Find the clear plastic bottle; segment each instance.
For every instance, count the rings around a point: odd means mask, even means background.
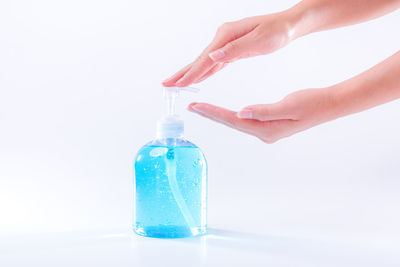
[[[148,237],[169,238],[189,237],[204,234],[206,230],[207,179],[207,163],[203,153],[196,145],[184,139],[183,135],[184,125],[182,120],[174,114],[174,99],[182,88],[166,88],[167,114],[158,124],[157,131],[157,138],[141,148],[136,156],[135,165],[135,207],[134,230],[137,234]]]

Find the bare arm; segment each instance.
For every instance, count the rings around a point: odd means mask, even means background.
[[[336,116],[339,117],[362,111],[381,104],[400,98],[400,50],[397,53],[370,69],[350,79],[336,85],[332,87],[333,92],[337,106]]]
[[[288,11],[293,13],[294,20],[295,20],[294,30],[296,36],[302,36],[314,32],[336,28],[359,23],[380,17],[397,9],[400,7],[400,0],[303,0]]]

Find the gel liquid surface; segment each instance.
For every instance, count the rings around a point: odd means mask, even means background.
[[[204,234],[206,230],[206,202],[207,164],[204,155],[198,147],[191,143],[185,140],[173,138],[173,139],[156,140],[146,145],[138,152],[135,163],[135,185],[136,189],[135,208],[135,222],[134,229],[137,234],[150,237],[169,238],[187,237]]]

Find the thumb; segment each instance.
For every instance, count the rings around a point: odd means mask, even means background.
[[[245,57],[245,55],[248,55],[254,44],[254,42],[253,38],[251,38],[250,34],[248,34],[244,36],[228,43],[223,47],[216,50],[210,53],[209,52],[209,57],[215,62],[230,62],[236,60],[240,58]]]
[[[261,121],[277,120],[288,119],[292,119],[292,116],[290,116],[288,107],[281,102],[279,102],[272,104],[260,104],[256,105],[248,106],[244,108],[236,114],[239,118],[248,119],[253,119]]]

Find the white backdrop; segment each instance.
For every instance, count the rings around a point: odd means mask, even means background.
[[[195,58],[209,42],[220,24],[245,17],[278,11],[292,6],[298,1],[210,1],[184,1],[80,0],[62,1],[40,0],[0,1],[0,234],[37,233],[113,227],[130,227],[132,214],[132,161],[139,148],[154,137],[156,120],[162,115],[161,81]],[[328,123],[270,145],[251,137],[187,112],[184,107],[192,101],[204,101],[234,109],[251,104],[273,102],[296,90],[331,85],[362,72],[395,53],[400,47],[400,10],[380,19],[351,27],[314,34],[300,39],[273,54],[237,62],[198,86],[202,91],[197,95],[181,95],[180,112],[186,123],[186,137],[204,150],[209,163],[209,224],[211,228],[256,232],[347,238],[358,243],[391,247],[400,239],[400,163],[400,102],[396,101],[377,108]]]

